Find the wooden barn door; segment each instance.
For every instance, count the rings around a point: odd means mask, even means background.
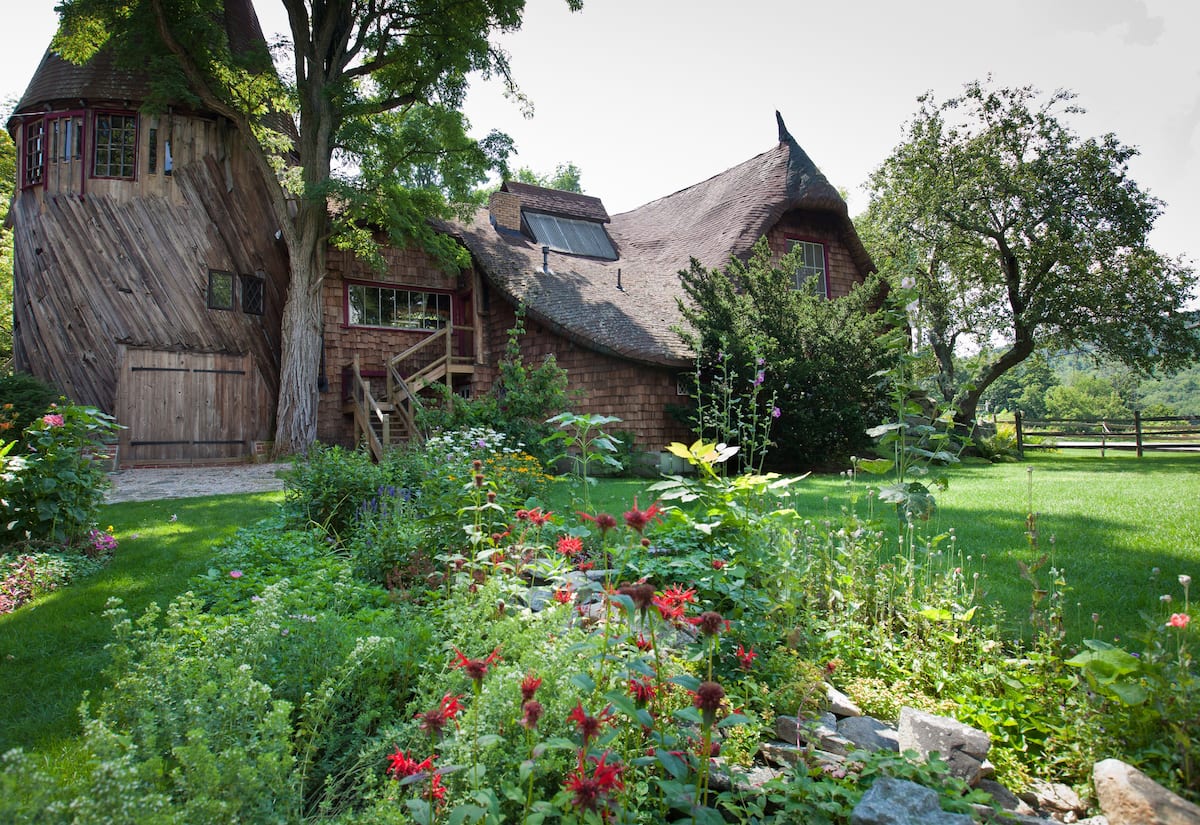
[[[252,440],[262,438],[262,391],[250,356],[122,348],[116,407],[117,421],[127,429],[121,431],[120,459],[123,464],[191,462],[241,458],[250,454]]]

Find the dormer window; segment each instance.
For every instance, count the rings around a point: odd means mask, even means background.
[[[530,234],[539,245],[548,246],[553,251],[615,261],[618,256],[602,224],[598,222],[564,217],[522,210],[522,220]]]
[[[800,262],[795,274],[796,281],[795,285],[797,289],[806,289],[821,297],[829,297],[825,248],[824,244],[801,240],[789,240],[789,252],[799,251]]]

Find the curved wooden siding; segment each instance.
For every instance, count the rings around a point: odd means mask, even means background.
[[[257,378],[273,405],[262,413],[260,431],[269,432],[278,385],[278,340],[288,269],[285,248],[274,237],[276,226],[264,191],[256,176],[242,171],[239,164],[209,154],[190,164],[175,167],[172,197],[138,195],[136,182],[115,196],[98,194],[31,197],[29,191],[20,192],[13,205],[14,247],[14,338],[18,367],[30,370],[79,402],[93,404],[111,412],[116,408],[118,347],[251,355]],[[264,315],[207,309],[206,293],[209,268],[240,274],[265,273]]]

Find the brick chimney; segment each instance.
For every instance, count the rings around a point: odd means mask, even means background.
[[[516,193],[497,191],[490,196],[489,203],[489,210],[491,222],[498,229],[520,232],[521,226],[521,198]]]

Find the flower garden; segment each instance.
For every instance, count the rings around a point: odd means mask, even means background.
[[[135,615],[114,598],[103,619],[112,629],[104,691],[87,696],[67,768],[16,750],[3,755],[0,816],[6,822],[650,823],[655,822],[848,823],[867,790],[883,776],[911,780],[934,790],[941,808],[970,817],[998,802],[955,776],[941,759],[856,750],[835,764],[811,744],[762,779],[763,748],[780,716],[816,721],[833,684],[871,717],[895,722],[904,706],[952,717],[989,734],[997,780],[1016,791],[1041,778],[1087,789],[1094,762],[1117,755],[1185,798],[1200,800],[1195,734],[1199,710],[1189,575],[1167,571],[1162,602],[1139,639],[1072,641],[1064,629],[1066,586],[1030,513],[1026,536],[1033,559],[1021,571],[1033,595],[1029,635],[1013,638],[984,596],[976,561],[950,531],[933,535],[853,469],[842,476],[844,497],[818,513],[800,503],[801,478],[731,470],[736,450],[708,441],[670,447],[693,471],[652,481],[618,506],[577,462],[576,474],[558,478],[509,434],[477,426],[453,430],[375,465],[361,453],[318,447],[293,469],[280,513],[220,544],[184,595]],[[66,407],[31,426],[46,464],[8,456],[9,492],[30,489],[36,472],[63,473],[80,432],[105,424],[95,413]],[[96,500],[73,514],[70,506],[20,505],[45,548],[54,541],[83,549],[82,558],[120,551],[110,533],[93,525]],[[609,419],[568,416],[557,421],[577,455],[603,455]],[[9,561],[6,595],[32,575],[24,553]]]

